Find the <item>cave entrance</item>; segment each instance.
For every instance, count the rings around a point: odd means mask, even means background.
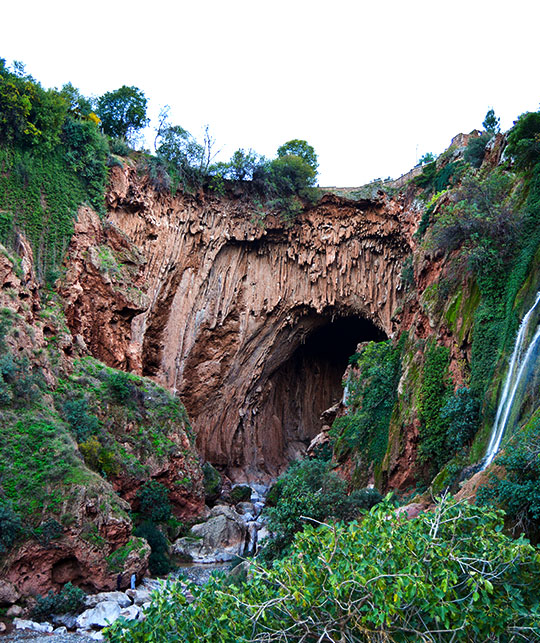
[[[387,335],[372,322],[361,317],[348,316],[333,318],[318,317],[309,321],[310,330],[303,341],[269,378],[269,392],[265,417],[272,417],[273,428],[281,431],[282,468],[289,462],[303,455],[312,439],[322,428],[321,414],[341,399],[343,394],[342,379],[350,357],[360,342],[386,340]]]

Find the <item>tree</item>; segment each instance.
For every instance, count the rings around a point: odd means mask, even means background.
[[[482,125],[485,131],[491,134],[497,134],[500,130],[500,118],[496,117],[494,110],[490,108],[487,113],[483,122]]]
[[[508,136],[507,153],[514,159],[516,168],[524,170],[531,170],[540,160],[540,112],[529,112],[521,115],[515,123]]]
[[[313,178],[310,184],[314,185],[318,167],[318,158],[313,147],[304,140],[297,139],[293,139],[280,146],[277,151],[277,156],[281,158],[289,156],[296,156],[301,158],[310,166],[313,171]]]
[[[147,109],[147,99],[141,90],[133,86],[129,87],[124,85],[117,90],[106,93],[97,100],[97,113],[101,120],[104,133],[115,138],[123,138],[130,140],[140,130],[148,124],[149,120],[146,115]]]
[[[418,165],[423,165],[428,164],[433,162],[437,159],[436,158],[434,154],[430,152],[428,152],[421,157],[418,162]]]

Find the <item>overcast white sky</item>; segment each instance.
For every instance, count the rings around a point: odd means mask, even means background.
[[[27,71],[48,88],[71,81],[83,94],[97,96],[126,84],[141,88],[149,100],[149,115],[155,119],[162,105],[170,104],[172,120],[198,137],[207,123],[225,160],[240,146],[273,157],[278,146],[294,137],[308,140],[318,152],[320,185],[358,186],[378,177],[397,176],[410,169],[424,152],[441,153],[455,134],[480,127],[487,110],[492,105],[506,130],[520,113],[539,109],[540,91],[539,0],[452,0],[446,3],[439,0],[310,0],[152,0],[91,0],[87,2],[30,0],[23,3],[2,3],[0,58],[25,62]]]

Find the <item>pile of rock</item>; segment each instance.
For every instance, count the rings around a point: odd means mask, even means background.
[[[45,633],[55,633],[60,634],[73,631],[97,640],[103,640],[101,630],[122,617],[128,620],[141,620],[145,618],[144,611],[150,603],[151,594],[153,590],[159,588],[159,581],[145,579],[139,588],[122,591],[103,592],[87,596],[85,600],[85,610],[79,615],[70,614],[56,615],[51,618],[51,622],[44,622],[40,623],[17,617],[13,621],[14,629],[29,630]]]
[[[171,552],[185,561],[200,564],[209,564],[229,561],[237,557],[242,557],[254,554],[257,546],[259,530],[263,529],[264,523],[260,516],[264,506],[264,495],[267,489],[261,485],[256,485],[256,488],[245,487],[249,492],[250,501],[244,500],[239,502],[234,506],[230,506],[226,500],[220,500],[212,509],[208,509],[205,522],[194,525],[191,529],[189,535],[176,540],[172,547]]]

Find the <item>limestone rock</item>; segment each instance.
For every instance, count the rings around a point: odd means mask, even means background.
[[[53,626],[47,622],[39,623],[29,620],[19,618],[15,618],[13,622],[15,629],[30,630],[37,631],[35,632],[49,633],[53,632]]]
[[[195,525],[191,530],[191,536],[178,539],[173,545],[172,552],[177,555],[188,556],[196,563],[207,563],[231,560],[233,558],[244,553],[246,544],[247,526],[240,516],[233,510],[226,506],[220,505],[212,508],[210,519],[203,523]]]
[[[110,592],[103,592],[92,595],[88,595],[85,599],[85,606],[88,608],[92,608],[105,601],[112,601],[117,603],[120,608],[128,607],[132,602],[128,594],[120,591],[114,591]]]
[[[95,607],[82,612],[77,619],[77,626],[81,629],[85,630],[93,628],[103,628],[117,620],[120,617],[121,609],[119,605],[116,601],[105,601],[100,603]]]
[[[0,605],[11,605],[17,601],[21,597],[21,593],[17,589],[14,584],[6,580],[0,579]]]

